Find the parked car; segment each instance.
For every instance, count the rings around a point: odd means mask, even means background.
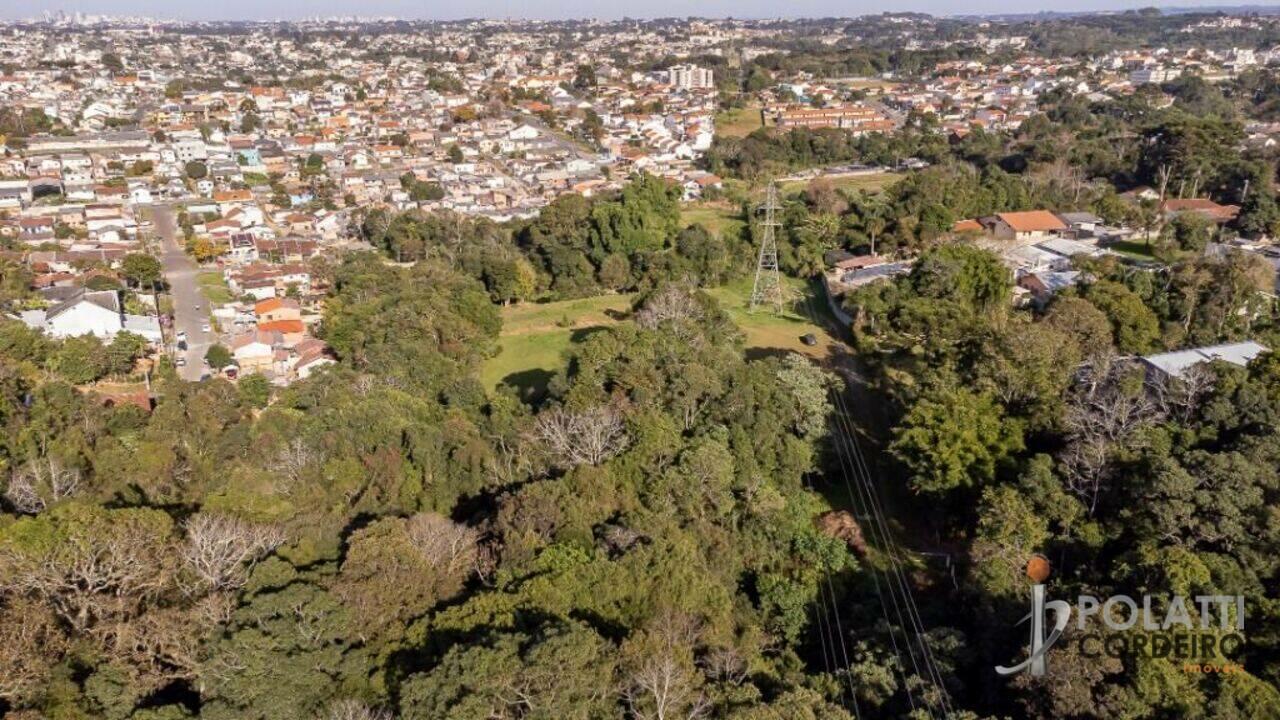
[[[184,339],[180,339],[177,344],[177,349],[180,351],[186,351],[188,348],[188,342]]]
[[[186,363],[185,357],[179,356],[176,360],[175,365],[180,368],[185,367]]]
[[[807,346],[813,346],[817,345],[817,338],[813,333],[809,333],[804,335],[800,338],[803,343]]]
[[[211,332],[211,327],[209,323],[204,323],[201,327],[202,332],[208,333]]]

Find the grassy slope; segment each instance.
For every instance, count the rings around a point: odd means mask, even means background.
[[[527,303],[503,308],[503,329],[499,342],[499,353],[483,365],[481,379],[486,387],[493,387],[505,380],[517,386],[541,393],[553,373],[563,365],[563,357],[575,338],[580,338],[592,328],[612,324],[630,309],[630,295],[607,295],[596,297],[547,303]]]
[[[887,172],[879,173],[830,178],[828,179],[834,187],[852,190],[863,190],[869,192],[879,192],[904,176],[898,173]],[[783,194],[796,194],[803,190],[811,181],[806,180],[802,181],[790,181],[782,183],[781,188]]]
[[[762,127],[760,110],[760,106],[749,106],[742,108],[737,108],[717,113],[714,120],[715,131],[717,135],[729,137],[743,137]]]
[[[575,342],[589,335],[592,329],[614,324],[625,318],[632,301],[631,295],[608,295],[591,298],[547,303],[532,303],[503,308],[504,327],[499,342],[499,353],[483,366],[480,378],[486,387],[493,387],[505,381],[520,388],[527,397],[542,394],[551,376],[563,366],[565,354]],[[777,315],[765,310],[750,313],[747,306],[752,284],[752,278],[746,278],[722,287],[709,290],[743,331],[748,355],[757,356],[780,352],[797,351],[816,357],[825,357],[836,341],[823,330],[801,317],[804,307]],[[784,277],[788,292],[793,299],[800,300],[814,291],[812,285]],[[810,348],[799,340],[805,333],[815,333],[819,344]],[[826,311],[819,296],[812,305],[820,312]]]
[[[685,205],[681,212],[681,226],[686,227],[695,224],[700,224],[713,234],[719,234],[723,236],[733,236],[740,232],[745,223],[741,218],[739,209],[727,203],[698,202]]]

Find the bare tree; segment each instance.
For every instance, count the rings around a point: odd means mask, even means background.
[[[47,605],[39,600],[18,597],[8,601],[8,605],[0,608],[0,699],[19,701],[36,696],[45,685],[54,666],[58,663],[70,643],[59,626],[59,622]]]
[[[73,496],[79,487],[82,475],[78,469],[65,467],[58,459],[52,457],[36,458],[14,470],[4,496],[7,501],[20,513],[33,514],[41,512],[51,505],[63,499]]]
[[[1064,421],[1069,436],[1090,439],[1099,438],[1111,443],[1125,440],[1135,431],[1162,419],[1164,412],[1150,388],[1142,382],[1141,378],[1131,372],[1133,367],[1114,357],[1099,356],[1086,371],[1069,397]]]
[[[647,299],[642,307],[635,313],[634,320],[641,328],[651,329],[684,321],[701,322],[705,317],[705,311],[695,296],[693,289],[677,285],[669,285],[656,291]],[[697,335],[681,333],[688,340],[692,340]]]
[[[290,495],[301,479],[303,473],[321,459],[320,454],[312,445],[301,438],[294,437],[280,449],[270,464],[270,468],[277,476],[274,486],[277,491],[286,496]]]
[[[1102,490],[1111,476],[1108,443],[1100,438],[1076,438],[1069,442],[1062,456],[1063,475],[1068,489],[1087,502],[1090,516],[1094,512]]]
[[[322,720],[392,720],[392,714],[385,710],[372,708],[357,700],[346,699],[333,702],[328,708]]]
[[[1095,357],[1084,369],[1068,398],[1064,421],[1068,442],[1060,457],[1067,487],[1088,504],[1090,515],[1095,511],[1098,501],[1112,474],[1110,464],[1111,451],[1116,446],[1130,441],[1135,432],[1158,422],[1166,416],[1165,404],[1160,400],[1161,386],[1148,383],[1134,367],[1111,354],[1102,354]]]
[[[622,689],[622,696],[632,716],[638,720],[694,720],[706,716],[710,710],[710,702],[702,688],[702,676],[693,658],[693,650],[700,634],[700,628],[693,618],[675,611],[667,611],[658,616],[649,629],[640,634],[627,649],[632,658]]]
[[[137,613],[146,602],[172,586],[173,572],[172,557],[154,528],[141,521],[126,520],[109,527],[87,526],[53,543],[34,548],[10,545],[0,548],[0,592],[38,596],[49,602],[57,614],[77,632],[82,632],[100,619],[126,617]]]
[[[181,555],[186,567],[197,579],[200,586],[218,590],[236,589],[243,586],[247,579],[249,566],[286,541],[283,531],[278,526],[251,523],[236,517],[217,513],[198,513],[186,522],[186,541],[181,550]]]
[[[421,553],[433,567],[451,574],[475,568],[478,556],[479,534],[471,528],[434,513],[419,513],[409,518],[406,527],[406,532],[413,547]]]
[[[560,408],[544,412],[538,416],[534,431],[535,438],[543,443],[546,449],[558,464],[571,467],[583,464],[598,465],[626,448],[629,443],[629,438],[621,415],[614,407],[601,406],[580,412],[571,412]]]
[[[1199,410],[1204,400],[1213,391],[1217,379],[1212,370],[1205,364],[1197,364],[1185,369],[1178,377],[1167,376],[1151,385],[1156,402],[1162,407],[1164,411],[1181,422],[1187,422]]]

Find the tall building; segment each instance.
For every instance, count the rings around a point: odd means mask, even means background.
[[[669,80],[672,85],[681,89],[709,89],[714,87],[713,71],[693,65],[675,65],[668,69]]]

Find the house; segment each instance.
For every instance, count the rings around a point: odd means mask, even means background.
[[[238,366],[245,372],[260,371],[270,369],[274,360],[274,354],[273,345],[279,338],[269,332],[254,330],[231,337],[230,343],[233,356]]]
[[[25,217],[20,219],[19,222],[21,233],[25,238],[34,237],[47,237],[53,235],[55,228],[55,220],[51,217]]]
[[[1235,205],[1221,205],[1206,198],[1168,199],[1160,207],[1167,218],[1172,218],[1183,213],[1195,213],[1212,222],[1220,224],[1232,221],[1237,217],[1240,211],[1240,207]]]
[[[154,343],[162,342],[158,320],[154,317],[125,314],[122,309],[118,292],[113,290],[99,291],[89,291],[82,287],[55,286],[47,289],[41,294],[52,303],[46,309],[21,312],[20,319],[28,326],[42,331],[56,338],[92,335],[108,340],[120,332],[125,331],[137,334]]]
[[[1034,241],[1048,238],[1066,230],[1068,226],[1054,214],[1044,210],[1000,213],[989,219],[980,220],[995,237],[1025,241]]]
[[[304,323],[298,319],[288,319],[265,322],[259,321],[257,327],[259,332],[273,333],[278,335],[280,339],[278,344],[288,348],[294,347],[305,339],[306,331]]]
[[[1024,274],[1017,280],[1017,286],[1026,290],[1031,294],[1033,304],[1041,308],[1050,301],[1054,295],[1063,289],[1073,286],[1077,283],[1080,277],[1080,272],[1073,270],[1049,270]]]
[[[293,372],[301,379],[306,379],[314,372],[325,366],[335,364],[335,360],[330,354],[328,346],[321,340],[310,338],[297,344],[293,349],[296,356],[293,361]]]
[[[299,304],[291,299],[272,298],[255,303],[254,312],[259,324],[281,321],[301,321],[301,312]]]
[[[1058,213],[1058,217],[1066,224],[1072,233],[1078,237],[1092,237],[1104,224],[1103,219],[1092,213],[1084,212],[1067,212],[1065,213]]]

